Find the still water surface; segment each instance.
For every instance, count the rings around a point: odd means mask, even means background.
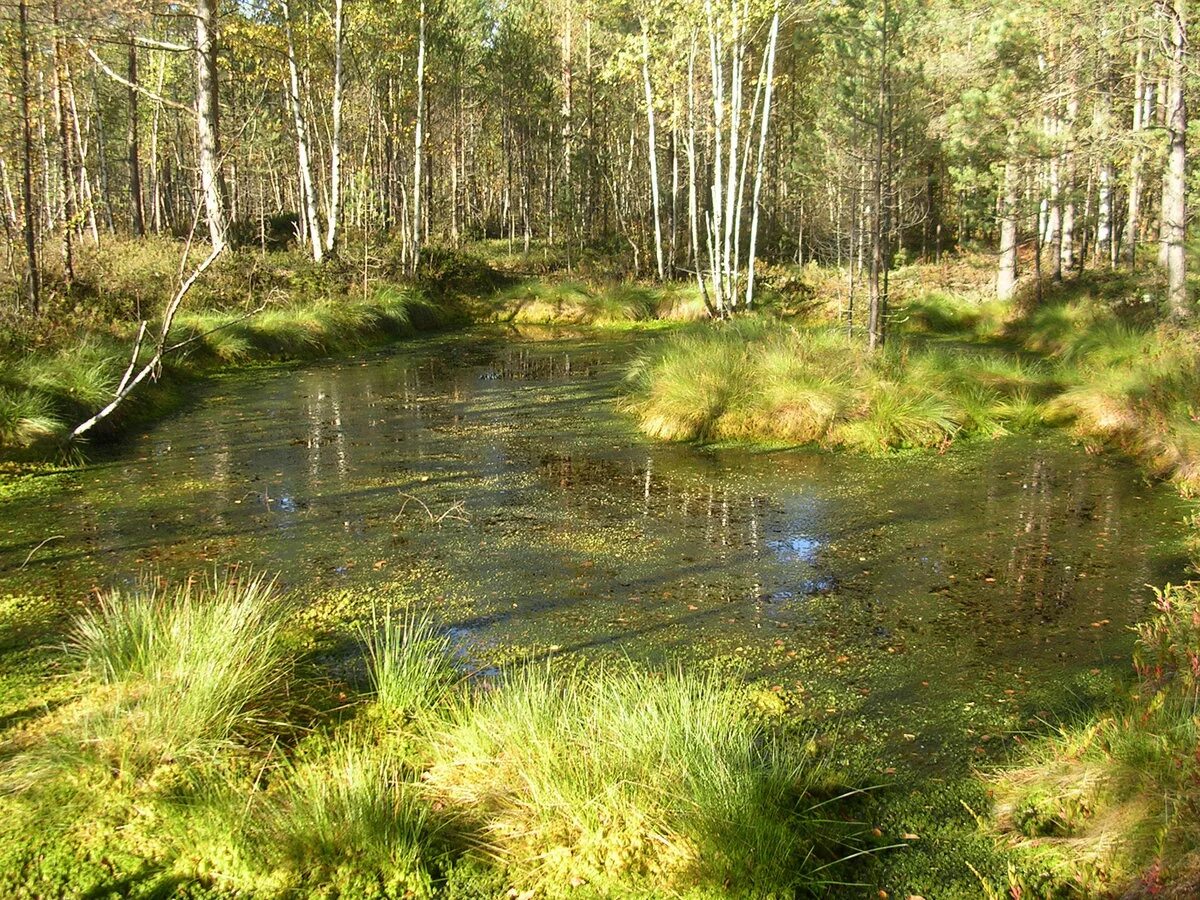
[[[935,758],[951,732],[970,744],[990,729],[1013,729],[1096,674],[1126,667],[1131,625],[1144,613],[1150,585],[1182,577],[1181,504],[1167,488],[1148,486],[1124,463],[1084,454],[1059,436],[1000,439],[930,455],[878,459],[813,452],[758,453],[650,444],[614,409],[623,363],[652,337],[546,338],[468,334],[411,343],[393,351],[304,368],[243,373],[217,382],[195,406],[106,454],[57,495],[0,506],[0,590],[50,592],[73,603],[93,586],[131,580],[148,567],[170,575],[235,561],[280,573],[285,585],[314,598],[336,587],[402,585],[430,601],[473,665],[487,666],[515,652],[623,656],[660,661],[732,660],[817,715],[838,715],[852,729],[884,733],[915,754]],[[20,569],[31,549],[55,536]]]

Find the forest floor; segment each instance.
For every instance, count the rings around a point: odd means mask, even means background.
[[[499,690],[482,690],[455,677],[444,640],[412,616],[362,618],[349,640],[364,662],[331,676],[327,660],[345,655],[346,629],[292,613],[288,600],[262,583],[235,576],[203,588],[161,586],[107,596],[97,610],[67,617],[47,598],[5,595],[0,631],[3,781],[0,882],[8,896],[285,896],[655,896],[664,886],[682,896],[782,896],[844,889],[848,896],[1090,896],[1127,890],[1191,897],[1200,849],[1195,660],[1200,643],[1200,602],[1192,589],[1170,590],[1140,635],[1138,679],[1120,688],[1108,711],[1065,721],[999,771],[884,789],[868,773],[830,769],[804,721],[784,721],[748,687],[637,669],[521,678]],[[407,286],[378,262],[365,290],[353,266],[316,268],[297,254],[231,254],[176,322],[189,351],[104,436],[160,415],[182,400],[178,386],[221,368],[308,359],[470,321],[671,330],[652,354],[636,362],[624,404],[650,435],[673,439],[822,445],[869,453],[932,450],[1030,428],[1065,426],[1089,445],[1126,452],[1190,496],[1200,479],[1196,335],[1157,324],[1154,276],[1091,273],[1006,308],[988,302],[990,261],[973,255],[896,274],[893,341],[874,358],[840,335],[846,285],[814,267],[769,270],[759,314],[715,327],[694,325],[704,307],[693,287],[611,284],[598,260],[563,280],[556,259],[508,258],[501,247],[482,247],[475,256],[435,256],[426,282]],[[9,458],[0,496],[52,488],[61,433],[107,398],[127,363],[133,328],[111,325],[155,308],[177,273],[176,246],[167,242],[83,259],[79,285],[53,298],[42,323],[6,322],[0,342],[0,442]]]

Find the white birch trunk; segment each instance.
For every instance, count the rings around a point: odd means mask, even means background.
[[[642,70],[648,129],[648,156],[651,187],[657,273],[660,281],[665,279],[665,275],[660,207],[660,190],[658,172],[656,122],[649,66],[650,58],[650,50],[647,21],[643,18],[641,23],[642,33]]]

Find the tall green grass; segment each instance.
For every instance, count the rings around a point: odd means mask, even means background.
[[[68,641],[69,654],[90,674],[108,687],[97,704],[83,708],[74,726],[76,737],[87,753],[102,756],[119,771],[133,774],[166,761],[205,761],[227,746],[250,736],[288,674],[288,665],[281,633],[286,608],[272,580],[231,574],[202,583],[190,582],[170,591],[148,582],[131,591],[115,590],[101,595],[98,607],[77,618]]]
[[[539,279],[527,279],[496,291],[487,301],[486,307],[490,315],[501,320],[533,324],[556,324],[618,326],[662,320],[690,321],[706,317],[707,312],[694,285],[673,284],[651,286],[633,282],[598,282],[593,284],[574,280],[552,282]]]
[[[53,439],[62,434],[63,421],[55,412],[52,403],[43,395],[20,389],[14,390],[0,387],[0,446],[18,448],[25,448],[42,441]]]
[[[618,892],[675,894],[698,889],[725,895],[783,895],[813,877],[817,864],[802,800],[813,773],[740,712],[735,698],[712,678],[674,673],[598,671],[555,677],[545,668],[530,667],[513,674],[494,690],[481,693],[435,741],[428,779],[431,791],[475,828],[481,841],[529,886],[556,896],[583,885],[602,895]]]
[[[170,375],[184,376],[215,368],[263,361],[300,359],[357,348],[387,338],[400,338],[448,324],[453,314],[430,300],[418,287],[378,286],[368,299],[297,301],[248,312],[240,307],[186,309],[177,316],[167,343],[180,349],[166,361]],[[126,346],[110,337],[87,335],[51,350],[32,348],[0,374],[0,450],[34,446],[62,436],[66,423],[79,421],[111,400],[127,362],[133,335]]]
[[[360,635],[366,652],[369,678],[375,702],[379,710],[389,719],[419,718],[434,710],[445,706],[451,699],[451,693],[459,677],[453,665],[449,638],[436,629],[430,617],[407,610],[398,616],[389,611],[374,617],[371,627],[362,631]]]
[[[672,336],[630,366],[630,392],[624,402],[649,435],[670,440],[762,439],[795,444],[817,443],[868,451],[941,446],[960,436],[992,436],[1035,425],[1040,419],[1035,399],[1048,391],[1046,373],[1032,365],[992,351],[964,352],[935,345],[871,353],[839,330],[828,328],[799,328],[759,318]]]
[[[44,839],[179,878],[218,886],[236,895],[431,896],[455,870],[466,880],[553,896],[581,891],[590,896],[790,896],[798,887],[818,888],[848,829],[828,822],[809,798],[820,774],[811,757],[751,716],[745,697],[714,677],[625,667],[560,673],[541,666],[521,667],[501,680],[470,685],[457,675],[451,646],[427,618],[410,613],[380,616],[361,632],[370,685],[311,730],[298,724],[286,602],[269,579],[233,575],[168,588],[149,580],[131,589],[107,592],[73,624],[66,652],[82,674],[80,698],[51,713],[15,745],[0,772],[0,804],[21,803],[21,817],[0,825],[1,844],[36,892],[71,893],[39,878]],[[35,823],[40,837],[21,844]]]
[[[441,834],[445,827],[428,804],[416,772],[384,747],[353,733],[320,741],[318,749],[287,763],[278,774],[279,788],[259,802],[255,828],[268,849],[266,859],[293,872],[293,884],[332,885],[342,896],[373,896],[383,885],[386,896],[428,896],[432,894],[431,863],[444,854]]]

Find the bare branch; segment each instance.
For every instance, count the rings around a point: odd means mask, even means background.
[[[89,56],[101,69],[107,76],[126,87],[134,90],[166,106],[186,113],[194,117],[196,114],[195,110],[191,107],[163,97],[138,84],[133,83],[122,76],[109,67],[93,49],[80,40],[79,44],[85,48]]]

